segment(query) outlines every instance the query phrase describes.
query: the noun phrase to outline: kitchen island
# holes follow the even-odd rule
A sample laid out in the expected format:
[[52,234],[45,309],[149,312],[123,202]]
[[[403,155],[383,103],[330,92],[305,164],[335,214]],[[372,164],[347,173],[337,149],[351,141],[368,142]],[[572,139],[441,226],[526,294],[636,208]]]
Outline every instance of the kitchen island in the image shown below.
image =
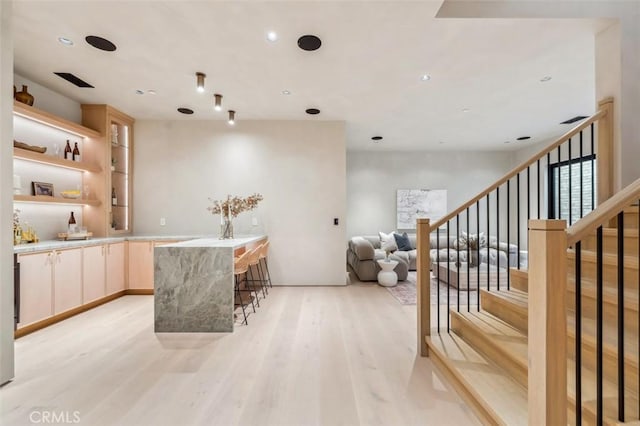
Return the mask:
[[155,332],[232,332],[234,324],[234,254],[257,246],[268,239],[264,234],[225,240],[214,238],[204,238],[164,245],[154,249],[154,300]]

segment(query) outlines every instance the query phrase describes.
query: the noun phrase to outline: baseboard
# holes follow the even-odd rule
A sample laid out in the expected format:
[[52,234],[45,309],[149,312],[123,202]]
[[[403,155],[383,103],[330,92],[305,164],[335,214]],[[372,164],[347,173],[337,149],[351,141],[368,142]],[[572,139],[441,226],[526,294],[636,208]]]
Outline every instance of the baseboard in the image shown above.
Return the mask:
[[124,294],[127,295],[153,295],[154,293],[154,289],[127,289]]
[[82,313],[123,296],[126,294],[127,290],[123,290],[104,297],[64,312],[20,328],[14,331],[14,337],[15,339],[19,338],[56,323],[76,315]]

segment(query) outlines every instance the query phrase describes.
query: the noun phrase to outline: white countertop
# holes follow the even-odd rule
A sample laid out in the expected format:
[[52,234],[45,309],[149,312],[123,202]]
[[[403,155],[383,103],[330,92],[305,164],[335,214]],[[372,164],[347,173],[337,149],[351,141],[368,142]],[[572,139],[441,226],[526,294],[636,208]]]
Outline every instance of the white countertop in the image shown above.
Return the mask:
[[224,240],[214,237],[201,238],[170,244],[163,245],[162,247],[169,248],[185,248],[189,247],[194,248],[230,248],[234,249],[245,246],[248,244],[267,238],[267,235],[250,235],[248,236],[241,236],[237,238]]

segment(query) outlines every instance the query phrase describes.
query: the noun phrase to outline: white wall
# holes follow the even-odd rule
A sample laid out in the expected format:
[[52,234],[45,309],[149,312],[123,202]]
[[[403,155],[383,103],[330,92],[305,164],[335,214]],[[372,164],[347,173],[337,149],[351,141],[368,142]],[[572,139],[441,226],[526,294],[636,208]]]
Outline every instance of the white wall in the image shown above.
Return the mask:
[[12,1],[0,1],[0,141],[4,142],[0,144],[0,181],[2,187],[0,193],[0,357],[0,385],[14,378],[14,350],[13,327],[14,323],[13,278],[12,193],[12,144],[7,143],[13,139],[12,123],[13,111],[12,87],[13,73],[12,9]]
[[82,117],[80,103],[74,100],[62,95],[20,75],[14,73],[14,80],[13,85],[15,85],[18,91],[22,91],[22,85],[28,85],[28,92],[34,96],[34,102],[33,106],[39,109],[49,112],[58,116],[77,123],[81,123]]
[[393,152],[349,151],[347,157],[347,236],[364,235],[375,235],[378,231],[389,232],[396,229],[396,189],[448,189],[447,211],[451,211],[481,191],[501,177],[511,168],[513,155],[509,152],[445,152],[441,151]]
[[[345,285],[345,211],[345,131],[343,122],[279,121],[239,121],[233,129],[221,121],[137,121],[134,132],[134,233],[139,234],[218,234],[220,219],[207,211],[208,198],[219,199],[226,198],[227,194],[245,196],[258,191],[265,197],[256,211],[242,213],[234,222],[235,234],[265,232],[271,241],[270,267],[275,283],[285,285]],[[259,225],[254,228],[251,224],[252,217],[258,218]],[[333,217],[339,218],[340,226],[333,226]],[[160,226],[160,217],[166,218],[166,226]]]

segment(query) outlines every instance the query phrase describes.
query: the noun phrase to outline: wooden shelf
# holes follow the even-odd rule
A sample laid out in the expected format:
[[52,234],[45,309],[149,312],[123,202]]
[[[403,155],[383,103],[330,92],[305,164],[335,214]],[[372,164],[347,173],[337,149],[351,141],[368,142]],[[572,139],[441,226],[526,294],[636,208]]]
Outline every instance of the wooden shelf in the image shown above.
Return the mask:
[[81,205],[100,206],[101,202],[98,200],[71,199],[60,197],[43,196],[21,195],[14,195],[13,198],[14,202],[44,203],[58,204],[77,205]]
[[94,138],[99,138],[103,136],[100,133],[94,130],[68,120],[56,116],[47,112],[27,105],[18,101],[14,101],[14,114],[43,124],[50,127],[56,128],[81,137]]
[[95,173],[101,172],[101,168],[93,164],[68,160],[23,149],[14,147],[14,151],[13,154],[15,158],[38,163],[51,165],[81,171],[85,171]]

